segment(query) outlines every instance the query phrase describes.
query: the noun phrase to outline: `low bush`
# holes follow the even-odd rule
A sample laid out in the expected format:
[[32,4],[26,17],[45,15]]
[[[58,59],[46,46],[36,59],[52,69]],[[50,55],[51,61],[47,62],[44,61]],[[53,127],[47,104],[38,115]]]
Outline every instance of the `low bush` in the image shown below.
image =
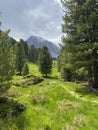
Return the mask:
[[10,113],[11,116],[15,116],[19,113],[24,111],[26,107],[24,104],[21,104],[16,101],[13,100],[6,97],[1,97],[0,100],[0,105],[2,105],[2,107],[0,107],[0,118],[4,118],[8,116]]

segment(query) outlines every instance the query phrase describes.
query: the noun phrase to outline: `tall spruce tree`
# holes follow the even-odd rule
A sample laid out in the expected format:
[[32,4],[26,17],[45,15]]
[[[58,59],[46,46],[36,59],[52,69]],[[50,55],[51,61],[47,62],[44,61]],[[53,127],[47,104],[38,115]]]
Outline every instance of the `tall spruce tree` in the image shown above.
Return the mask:
[[[74,67],[74,70],[76,70],[82,67],[83,67],[85,68],[83,69],[88,71],[88,78],[89,80],[93,80],[94,86],[94,87],[98,87],[98,19],[97,21],[98,13],[98,1],[96,0],[62,0],[63,5],[65,8],[65,14],[63,17],[64,23],[62,26],[62,31],[67,35],[63,37],[63,42],[65,43],[63,52],[66,51],[66,55],[69,56],[68,59],[65,64],[64,67],[69,63]],[[64,57],[60,57],[63,59],[64,59]]]
[[22,39],[20,39],[20,41],[24,48],[26,58],[28,58],[28,46],[27,42]]
[[38,61],[39,67],[40,72],[46,76],[46,78],[48,74],[51,73],[52,67],[52,60],[51,55],[50,55],[47,47],[45,46],[43,47],[42,47],[41,51],[40,49],[39,57]]
[[20,75],[21,75],[24,65],[26,61],[26,57],[24,47],[22,43],[21,42],[21,41],[17,43],[16,48],[16,67],[17,73],[18,71]]
[[[15,58],[15,56],[12,49],[10,42],[8,39],[8,33],[9,31],[6,32],[0,31],[0,91],[2,88],[3,87],[9,87],[9,83],[10,85],[9,81],[11,80],[14,73]],[[5,91],[6,88],[4,88]]]

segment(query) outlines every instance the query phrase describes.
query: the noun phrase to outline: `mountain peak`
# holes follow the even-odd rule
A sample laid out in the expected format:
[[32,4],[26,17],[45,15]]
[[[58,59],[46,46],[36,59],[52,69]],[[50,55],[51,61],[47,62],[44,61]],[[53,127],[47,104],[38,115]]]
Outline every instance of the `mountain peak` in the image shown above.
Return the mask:
[[38,48],[42,48],[43,46],[47,46],[51,55],[53,58],[57,58],[58,56],[59,50],[60,50],[58,46],[51,42],[39,36],[30,36],[27,40],[28,45],[31,46],[29,45],[34,45],[34,47]]

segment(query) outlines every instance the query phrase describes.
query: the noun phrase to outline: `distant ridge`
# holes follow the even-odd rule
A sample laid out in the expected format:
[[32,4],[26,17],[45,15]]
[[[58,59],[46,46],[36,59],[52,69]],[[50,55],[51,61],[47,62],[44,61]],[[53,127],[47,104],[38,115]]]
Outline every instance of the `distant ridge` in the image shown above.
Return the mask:
[[43,46],[47,46],[51,55],[53,58],[57,58],[58,56],[58,55],[60,48],[58,46],[51,42],[45,39],[38,36],[31,36],[27,39],[27,43],[30,47],[30,45],[34,45],[34,47],[38,48],[42,48]]

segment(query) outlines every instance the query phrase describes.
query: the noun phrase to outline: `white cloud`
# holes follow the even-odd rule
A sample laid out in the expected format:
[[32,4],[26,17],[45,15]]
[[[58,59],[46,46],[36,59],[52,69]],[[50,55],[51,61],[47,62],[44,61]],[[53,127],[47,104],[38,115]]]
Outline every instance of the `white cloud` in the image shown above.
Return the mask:
[[26,40],[28,37],[35,34],[35,35],[39,35],[42,37],[47,39],[48,40],[55,42],[59,42],[61,36],[61,32],[62,14],[62,9],[61,5],[60,0],[23,0],[0,0],[0,8],[2,13],[1,20],[3,22],[2,27],[3,30],[9,29],[10,28],[11,30],[10,35],[17,39],[18,39],[22,38]]
[[56,2],[60,4],[61,4],[61,1],[59,0],[53,0]]

